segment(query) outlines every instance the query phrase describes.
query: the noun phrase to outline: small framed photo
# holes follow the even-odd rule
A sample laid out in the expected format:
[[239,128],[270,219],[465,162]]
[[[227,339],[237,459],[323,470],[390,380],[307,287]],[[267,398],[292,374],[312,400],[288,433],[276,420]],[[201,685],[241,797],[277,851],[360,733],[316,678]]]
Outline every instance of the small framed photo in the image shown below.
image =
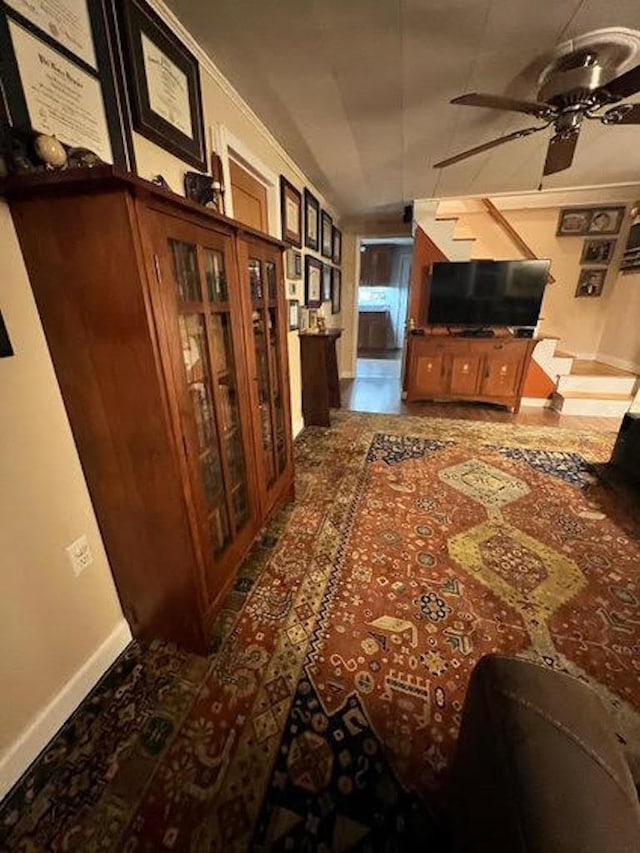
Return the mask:
[[594,208],[591,212],[591,216],[587,232],[589,234],[606,234],[613,235],[619,233],[626,209],[623,205],[604,208]]
[[319,203],[315,197],[309,190],[305,188],[304,193],[304,245],[317,252],[319,248],[320,210]]
[[299,328],[299,300],[288,300],[288,325],[289,331],[293,331]]
[[342,236],[341,231],[337,228],[333,226],[332,235],[332,259],[334,264],[339,265],[341,264],[342,250]]
[[300,280],[302,276],[302,256],[300,252],[293,249],[286,250],[286,277],[291,280]]
[[301,305],[299,308],[298,314],[299,332],[302,333],[306,332],[308,330],[309,320],[309,310]]
[[611,262],[614,252],[616,243],[616,239],[588,239],[584,241],[583,250],[580,263],[584,265],[586,264],[593,265],[607,265]]
[[288,294],[289,298],[297,298],[297,283],[295,282],[290,281],[289,283],[288,281]]
[[305,304],[310,309],[316,309],[321,306],[322,296],[322,262],[311,256],[305,255]]
[[338,268],[334,268],[332,272],[332,287],[331,292],[332,314],[338,314],[341,310],[341,270]]
[[607,272],[607,270],[600,268],[586,268],[581,270],[578,284],[575,295],[577,297],[601,297]]
[[302,243],[302,198],[301,193],[281,174],[280,179],[281,213],[282,227],[282,240],[297,247],[301,247]]
[[309,309],[308,314],[308,331],[313,332],[318,332],[318,309]]
[[591,219],[592,210],[588,208],[581,209],[575,208],[571,208],[561,210],[556,234],[558,236],[581,236],[587,234]]
[[326,211],[322,210],[321,215],[321,253],[323,257],[331,259],[333,255],[333,247],[332,238],[333,222],[331,216]]
[[323,264],[322,291],[322,302],[330,302],[331,300],[332,267],[327,264]]

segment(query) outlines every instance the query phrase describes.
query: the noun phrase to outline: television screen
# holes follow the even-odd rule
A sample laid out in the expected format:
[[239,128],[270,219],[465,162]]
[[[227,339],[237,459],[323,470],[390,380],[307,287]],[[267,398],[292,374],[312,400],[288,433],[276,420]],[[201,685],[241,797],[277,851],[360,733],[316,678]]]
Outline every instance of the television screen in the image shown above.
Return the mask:
[[538,321],[541,303],[548,278],[550,264],[548,260],[523,260],[519,261],[490,261],[446,262],[434,263],[432,271],[428,324],[454,326],[535,326]]

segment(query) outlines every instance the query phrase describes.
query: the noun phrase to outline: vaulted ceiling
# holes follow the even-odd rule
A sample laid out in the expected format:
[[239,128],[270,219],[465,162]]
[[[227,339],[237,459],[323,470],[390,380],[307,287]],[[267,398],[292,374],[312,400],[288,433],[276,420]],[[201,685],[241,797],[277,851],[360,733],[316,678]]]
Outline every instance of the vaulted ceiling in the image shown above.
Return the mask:
[[[601,27],[624,27],[640,30],[640,0],[281,0],[272,3],[253,0],[168,0],[173,10],[312,181],[345,213],[362,213],[396,207],[411,199],[536,189],[540,182],[547,141],[545,132],[522,139],[444,170],[433,170],[432,163],[466,148],[532,123],[527,116],[448,105],[451,98],[467,91],[482,91],[535,98],[538,61],[562,42]],[[640,180],[640,127],[606,127],[591,121],[583,129],[572,169],[545,179],[544,187],[567,187]]]

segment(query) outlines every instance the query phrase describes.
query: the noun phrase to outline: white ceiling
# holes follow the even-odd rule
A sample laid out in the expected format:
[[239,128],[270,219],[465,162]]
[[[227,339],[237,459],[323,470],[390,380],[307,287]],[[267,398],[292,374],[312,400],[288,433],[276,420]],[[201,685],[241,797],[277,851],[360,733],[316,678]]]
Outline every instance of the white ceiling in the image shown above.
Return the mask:
[[[255,0],[169,0],[170,6],[306,174],[345,213],[364,213],[397,207],[415,198],[505,192],[536,189],[540,181],[547,140],[544,132],[519,140],[444,170],[433,170],[432,162],[531,123],[530,117],[450,105],[448,100],[466,91],[482,91],[534,98],[537,80],[526,69],[561,42],[601,27],[626,27],[640,30],[640,0],[278,0],[274,3]],[[592,121],[583,129],[572,169],[544,180],[544,187],[562,187],[637,181],[640,177],[640,127],[605,127]]]

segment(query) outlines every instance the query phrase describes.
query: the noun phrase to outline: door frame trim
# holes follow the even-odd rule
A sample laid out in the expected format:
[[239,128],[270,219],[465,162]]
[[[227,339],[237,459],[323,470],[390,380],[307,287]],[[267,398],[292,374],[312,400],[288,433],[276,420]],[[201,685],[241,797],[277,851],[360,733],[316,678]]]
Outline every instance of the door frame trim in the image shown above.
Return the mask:
[[242,140],[237,137],[223,123],[217,123],[211,127],[211,140],[212,148],[221,157],[225,190],[225,211],[227,216],[234,219],[233,201],[231,191],[230,162],[232,160],[247,171],[266,188],[267,196],[268,220],[268,233],[278,238],[281,233],[281,216],[279,200],[279,178]]

